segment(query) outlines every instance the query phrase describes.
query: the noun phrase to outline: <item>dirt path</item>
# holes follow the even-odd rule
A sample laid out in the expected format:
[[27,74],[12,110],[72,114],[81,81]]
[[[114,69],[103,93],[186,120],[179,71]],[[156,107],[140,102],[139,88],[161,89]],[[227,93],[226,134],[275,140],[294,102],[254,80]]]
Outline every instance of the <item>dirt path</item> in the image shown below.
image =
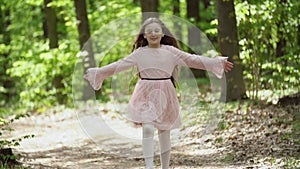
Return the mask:
[[[27,139],[20,142],[21,146],[15,148],[13,152],[19,155],[19,161],[26,166],[32,168],[76,168],[80,169],[85,168],[98,169],[118,169],[143,168],[144,162],[142,157],[141,140],[141,129],[132,127],[123,120],[115,117],[113,113],[108,113],[104,111],[100,114],[92,113],[83,111],[79,113],[74,110],[67,109],[62,111],[49,111],[45,113],[37,114],[33,114],[29,117],[24,118],[17,121],[12,126],[15,130],[7,137],[14,138],[28,134],[34,134],[35,138]],[[221,163],[215,158],[217,151],[200,144],[189,143],[183,144],[180,135],[179,130],[174,130],[172,134],[172,143],[173,147],[171,164],[173,168],[191,169],[196,168],[232,168]],[[156,142],[156,151],[155,164],[159,169],[159,162],[157,138],[155,138]],[[111,127],[107,127],[108,123]]]
[[[24,118],[17,121],[12,126],[15,130],[6,137],[14,138],[28,134],[33,134],[36,136],[31,139],[26,139],[21,142],[21,146],[15,148],[13,152],[19,156],[19,161],[29,168],[39,169],[37,168],[50,169],[58,168],[67,169],[138,169],[144,168],[144,162],[142,157],[141,140],[141,129],[135,128],[130,125],[113,113],[109,112],[105,109],[101,111],[80,111],[80,113],[70,109],[61,109],[63,110],[50,111],[39,114],[33,114],[29,117]],[[193,137],[193,133],[197,133],[199,126],[195,126],[184,130],[173,130],[172,132],[171,168],[178,169],[214,169],[237,168],[261,168],[252,163],[246,163],[232,162],[232,157],[222,153],[226,145],[218,147],[213,144],[214,136],[209,134],[202,137]],[[155,136],[156,144],[156,150],[155,163],[157,168],[159,168],[159,160],[157,138]]]

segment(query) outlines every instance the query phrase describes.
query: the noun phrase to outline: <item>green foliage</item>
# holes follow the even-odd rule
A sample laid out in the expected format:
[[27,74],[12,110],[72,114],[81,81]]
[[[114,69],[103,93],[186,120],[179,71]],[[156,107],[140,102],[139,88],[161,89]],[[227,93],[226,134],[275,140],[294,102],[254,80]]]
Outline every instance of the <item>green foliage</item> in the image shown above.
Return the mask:
[[[43,11],[44,0],[34,0],[2,0],[0,4],[0,24],[6,26],[0,27],[0,105],[5,107],[17,103],[20,107],[24,106],[31,109],[43,106],[51,106],[57,104],[62,97],[65,104],[72,103],[72,87],[71,82],[75,64],[79,62],[78,54],[79,50],[77,23],[74,7],[74,0],[55,0],[49,4],[56,12],[58,22],[57,26],[59,37],[59,47],[55,49],[49,49],[48,41],[44,34],[43,28],[45,19]],[[298,68],[299,62],[299,45],[297,39],[299,35],[298,31],[299,5],[296,0],[288,0],[285,4],[278,0],[256,1],[240,1],[235,1],[239,33],[241,56],[244,67],[244,73],[250,94],[255,99],[258,95],[258,90],[269,89],[284,90],[290,88],[295,88],[299,90],[300,73]],[[139,30],[141,15],[140,4],[125,0],[113,1],[109,0],[97,1],[87,0],[88,18],[92,37],[96,38],[95,55],[98,66],[103,66],[126,56],[130,53],[136,33],[131,30]],[[217,28],[215,2],[211,1],[209,5],[205,7],[202,1],[200,5],[200,23],[195,23],[205,33],[217,48]],[[173,1],[160,1],[159,11],[168,14],[173,14]],[[106,99],[103,95],[112,92],[110,88],[112,78],[104,81],[104,86],[99,97]],[[186,19],[186,1],[180,1],[180,12],[179,17]],[[181,30],[185,40],[188,30]],[[56,82],[62,83],[61,87],[54,86]],[[128,16],[133,16],[126,20],[121,21]],[[286,43],[280,47],[280,41]],[[112,33],[115,37],[109,37]],[[278,54],[280,48],[282,53]]]
[[[17,115],[16,115],[12,118],[8,120],[4,119],[0,117],[0,136],[4,135],[4,133],[10,132],[14,130],[14,129],[9,126],[15,121],[21,118],[29,116],[28,114],[19,114]],[[22,137],[10,140],[4,139],[0,139],[0,149],[12,147],[10,146],[19,146],[21,141],[24,139],[32,138],[35,136],[33,135],[24,135]]]
[[[300,145],[300,113],[299,111],[295,111],[291,113],[295,114],[294,115],[294,120],[292,124],[293,128],[293,138],[295,139],[295,143],[296,145]],[[298,157],[300,159],[300,154],[299,152]],[[300,164],[300,160],[299,161]]]
[[[20,1],[21,0],[13,1],[5,0],[0,5],[1,11],[6,10],[10,11],[9,15],[3,18],[9,23],[5,31],[10,35],[10,41],[5,44],[2,37],[0,40],[0,65],[7,65],[6,69],[0,68],[0,74],[6,74],[0,77],[0,93],[1,105],[7,105],[4,95],[11,91],[15,95],[9,99],[10,103],[17,103],[21,106],[33,109],[43,106],[52,106],[58,103],[59,97],[63,99],[63,103],[67,104],[72,102],[71,94],[72,90],[71,82],[75,64],[79,61],[77,53],[79,52],[79,46],[77,28],[77,24],[74,7],[74,2],[71,0],[56,0],[49,4],[56,12],[58,21],[59,45],[58,49],[49,49],[48,40],[44,38],[43,25],[44,19],[43,7],[44,3],[43,0],[35,1],[30,0]],[[107,1],[96,2],[87,1],[88,11],[88,15],[92,36],[102,27],[112,20],[134,13],[140,12],[140,8],[128,1]],[[102,60],[101,65],[107,64],[127,55],[132,47],[128,47],[128,42],[123,41],[119,46],[127,46],[123,48],[116,48],[109,51],[110,54]],[[5,87],[5,79],[9,79],[14,82],[14,86],[9,88]],[[106,49],[106,38],[102,38],[98,41],[103,45],[97,50]],[[125,32],[132,28],[127,25],[123,25]],[[58,88],[54,85],[57,81],[64,86]],[[3,31],[0,34],[3,38]],[[120,38],[121,34],[116,38]],[[8,57],[3,57],[8,54]]]
[[[23,57],[21,56],[13,63],[13,67],[8,70],[9,74],[13,77],[16,77],[20,79],[19,83],[17,84],[17,88],[20,89],[20,98],[23,102],[26,107],[34,108],[36,106],[41,106],[43,105],[50,106],[57,101],[56,94],[59,93],[63,95],[66,95],[71,92],[71,86],[67,84],[71,81],[71,76],[76,59],[76,53],[70,50],[71,44],[64,43],[60,44],[59,48],[55,49],[49,50],[47,44],[43,44],[36,42],[37,47],[30,50]],[[59,76],[63,76],[62,82],[64,85],[64,89],[57,89],[53,87],[53,83],[54,79]]]
[[230,163],[233,162],[234,158],[234,156],[233,155],[229,153],[229,154],[226,155],[222,160],[222,161],[226,163]]
[[[3,135],[6,135],[14,130],[11,126],[15,121],[25,117],[30,116],[27,114],[17,114],[12,118],[8,119],[4,119],[0,117],[0,150],[9,149],[12,147],[15,147],[20,146],[20,142],[24,139],[34,138],[34,135],[25,135],[17,138],[11,139],[7,139],[3,138]],[[9,167],[11,166],[6,164],[16,160],[16,156],[11,154],[0,154],[0,168],[16,168],[16,166],[12,167]],[[23,167],[18,167],[21,168]]]
[[[88,16],[92,34],[96,31],[103,26],[104,26],[110,22],[133,14],[140,15],[141,10],[138,5],[134,4],[130,1],[125,0],[113,1],[109,0],[106,0],[95,3],[90,3],[88,3],[88,11],[89,15]],[[130,19],[126,22],[130,23]]]
[[272,1],[269,0],[265,1],[236,1],[235,6],[239,31],[240,56],[243,62],[245,69],[244,73],[248,88],[251,92],[250,95],[253,99],[258,97],[258,91],[262,89],[276,89],[283,90],[291,88],[295,88],[299,91],[299,83],[300,73],[298,68],[300,60],[298,38],[298,24],[297,18],[299,18],[299,3],[295,0],[286,1],[286,3],[278,0]]
[[223,130],[227,129],[228,125],[226,121],[222,120],[224,121],[220,121],[218,124],[218,128],[219,130]]
[[24,167],[20,166],[10,166],[6,164],[0,164],[0,169],[26,169]]

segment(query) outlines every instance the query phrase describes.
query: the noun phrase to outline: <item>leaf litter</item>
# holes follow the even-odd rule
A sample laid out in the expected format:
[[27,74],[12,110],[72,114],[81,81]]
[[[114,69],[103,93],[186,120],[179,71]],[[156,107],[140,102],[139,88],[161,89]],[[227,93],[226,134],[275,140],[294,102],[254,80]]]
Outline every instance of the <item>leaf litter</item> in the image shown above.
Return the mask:
[[[172,132],[171,168],[178,169],[210,168],[211,169],[240,168],[295,168],[300,167],[299,125],[297,128],[297,123],[299,123],[299,105],[286,106],[250,104],[246,102],[234,107],[228,107],[215,129],[205,133],[205,124],[201,122],[201,118],[193,113],[186,115],[183,127]],[[16,121],[12,126],[15,130],[5,137],[12,138],[25,134],[35,134],[34,138],[22,140],[21,146],[15,147],[14,151],[18,156],[18,160],[25,166],[29,168],[63,168],[136,169],[143,168],[144,164],[142,156],[141,144],[140,140],[133,141],[111,133],[102,134],[96,142],[83,130],[75,110],[64,108],[60,110],[48,110],[42,114],[31,113],[31,116]],[[128,125],[115,110],[110,110],[107,105],[103,104],[101,111],[95,113],[116,125],[121,124]],[[155,161],[156,167],[159,168],[160,162],[157,148],[156,148]],[[134,132],[139,129],[129,127],[128,132]],[[95,111],[87,109],[86,112]],[[156,139],[156,147],[159,146]],[[118,128],[125,128],[122,125]]]

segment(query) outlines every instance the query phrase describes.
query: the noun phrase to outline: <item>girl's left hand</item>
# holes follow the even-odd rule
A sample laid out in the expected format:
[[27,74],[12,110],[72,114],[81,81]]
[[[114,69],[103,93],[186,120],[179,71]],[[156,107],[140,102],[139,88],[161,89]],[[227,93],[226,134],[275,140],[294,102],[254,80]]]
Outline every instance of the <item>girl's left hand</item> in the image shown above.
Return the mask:
[[230,62],[226,60],[224,62],[224,69],[226,73],[232,70],[233,66],[233,63]]

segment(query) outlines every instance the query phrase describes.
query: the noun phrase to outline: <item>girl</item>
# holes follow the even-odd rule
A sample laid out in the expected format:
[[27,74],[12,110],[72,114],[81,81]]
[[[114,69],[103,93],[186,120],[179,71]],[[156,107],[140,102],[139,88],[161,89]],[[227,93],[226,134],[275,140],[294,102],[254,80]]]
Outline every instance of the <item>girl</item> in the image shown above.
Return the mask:
[[87,80],[95,90],[99,90],[104,79],[112,75],[130,68],[136,66],[139,73],[139,79],[136,85],[128,106],[128,119],[137,125],[142,125],[143,137],[142,143],[143,153],[147,169],[153,169],[153,155],[154,157],[153,141],[155,127],[158,130],[160,146],[160,157],[162,169],[168,169],[169,167],[171,142],[170,144],[170,130],[181,126],[181,119],[179,113],[179,104],[174,84],[176,78],[177,66],[188,66],[194,68],[201,69],[213,72],[218,78],[222,77],[224,72],[230,71],[233,67],[232,63],[227,61],[227,57],[222,57],[210,58],[202,56],[189,54],[180,50],[177,41],[166,26],[158,18],[148,18],[143,24],[133,46],[133,52],[128,56],[123,59],[100,68],[89,68],[83,78]]

